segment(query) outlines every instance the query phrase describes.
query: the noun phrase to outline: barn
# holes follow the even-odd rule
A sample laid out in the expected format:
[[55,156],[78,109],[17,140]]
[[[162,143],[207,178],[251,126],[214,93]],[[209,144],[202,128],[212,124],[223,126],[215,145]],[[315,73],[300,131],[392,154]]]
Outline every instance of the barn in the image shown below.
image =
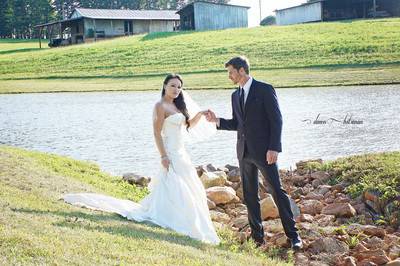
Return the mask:
[[39,25],[36,26],[42,35],[43,30],[47,29],[47,34],[51,40],[50,44],[55,46],[62,45],[75,44],[94,41],[101,39],[127,35],[156,32],[168,32],[177,30],[179,27],[179,16],[175,10],[128,10],[106,9],[96,9],[76,8],[67,19]]
[[225,4],[221,4],[202,1],[195,1],[180,9],[177,13],[180,15],[180,30],[217,30],[231,28],[248,27],[248,9],[251,7],[244,6]]
[[297,6],[276,10],[276,19],[277,25],[285,25],[301,23],[324,21],[330,21],[350,19],[375,18],[390,17],[396,17],[400,16],[400,0],[315,0]]

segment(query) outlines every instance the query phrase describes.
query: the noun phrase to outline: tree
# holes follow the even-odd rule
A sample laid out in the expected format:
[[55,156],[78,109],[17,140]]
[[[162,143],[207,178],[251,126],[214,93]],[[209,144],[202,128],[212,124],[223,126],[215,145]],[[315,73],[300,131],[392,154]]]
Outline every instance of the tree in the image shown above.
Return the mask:
[[13,14],[14,16],[12,2],[11,0],[1,0],[0,3],[0,38],[4,38],[8,37],[9,39],[11,36],[12,30],[12,26]]
[[262,26],[271,25],[275,25],[276,23],[276,17],[271,15],[266,17],[260,22],[261,27]]

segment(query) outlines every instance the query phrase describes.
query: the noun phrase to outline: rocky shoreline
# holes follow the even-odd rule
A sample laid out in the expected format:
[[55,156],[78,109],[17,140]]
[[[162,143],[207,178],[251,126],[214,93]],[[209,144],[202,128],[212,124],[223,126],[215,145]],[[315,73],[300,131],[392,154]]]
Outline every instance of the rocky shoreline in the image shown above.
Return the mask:
[[[335,176],[331,173],[323,171],[312,170],[306,166],[310,163],[322,163],[322,159],[311,161],[301,161],[296,164],[296,169],[292,171],[281,170],[280,175],[284,187],[291,197],[291,205],[304,245],[303,251],[294,254],[295,265],[334,265],[347,266],[400,265],[400,229],[399,224],[400,210],[393,208],[393,201],[382,201],[375,193],[367,191],[355,199],[350,197],[346,192],[347,182],[331,183]],[[205,165],[196,167],[198,175],[206,189],[211,216],[216,228],[228,228],[234,232],[241,244],[249,238],[250,232],[247,215],[247,209],[243,202],[243,194],[239,168],[231,165],[218,168],[211,165]],[[279,217],[278,210],[268,189],[264,184],[260,174],[259,183],[259,191],[261,211],[265,233],[266,247],[288,248],[289,244],[283,230]],[[132,184],[147,186],[149,178],[126,173],[122,179]],[[384,216],[386,220],[380,218]]]

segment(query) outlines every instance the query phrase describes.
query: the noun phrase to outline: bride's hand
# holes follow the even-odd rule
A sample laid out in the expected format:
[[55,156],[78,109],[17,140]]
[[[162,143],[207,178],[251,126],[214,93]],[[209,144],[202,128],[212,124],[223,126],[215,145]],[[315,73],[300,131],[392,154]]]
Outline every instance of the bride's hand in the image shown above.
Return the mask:
[[169,168],[170,161],[169,161],[168,157],[165,156],[161,158],[161,162],[162,166],[168,170]]

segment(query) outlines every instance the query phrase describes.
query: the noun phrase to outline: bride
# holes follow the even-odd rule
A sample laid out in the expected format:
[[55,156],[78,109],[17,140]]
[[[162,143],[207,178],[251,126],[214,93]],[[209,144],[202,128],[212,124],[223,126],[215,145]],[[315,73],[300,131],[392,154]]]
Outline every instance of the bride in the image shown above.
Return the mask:
[[153,119],[153,126],[156,145],[161,157],[161,166],[160,172],[149,184],[150,194],[138,203],[132,201],[119,199],[104,195],[91,193],[64,194],[64,201],[73,205],[104,211],[117,213],[130,220],[140,221],[149,221],[165,228],[169,228],[177,232],[207,243],[216,244],[220,242],[210,217],[205,190],[189,157],[184,147],[184,139],[197,140],[208,137],[216,131],[216,125],[206,121],[204,116],[208,111],[201,111],[186,92],[182,90],[183,82],[181,76],[174,74],[169,74],[164,81],[161,100],[155,105]]

